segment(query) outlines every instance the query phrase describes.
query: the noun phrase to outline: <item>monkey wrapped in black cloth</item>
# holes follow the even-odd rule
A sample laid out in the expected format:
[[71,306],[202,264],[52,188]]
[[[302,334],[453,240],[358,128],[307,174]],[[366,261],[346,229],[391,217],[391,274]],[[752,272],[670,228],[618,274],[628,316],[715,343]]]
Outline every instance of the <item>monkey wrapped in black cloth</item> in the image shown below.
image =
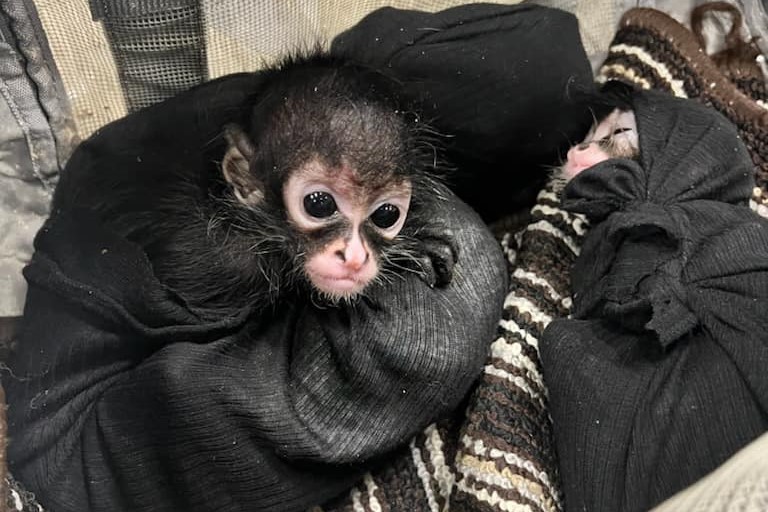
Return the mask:
[[[733,125],[721,114],[696,102],[656,92],[635,92],[628,99],[636,120],[638,158],[610,158],[577,173],[564,189],[563,208],[586,215],[591,226],[572,272],[573,317],[553,321],[546,330],[540,345],[561,471],[566,510],[644,511],[707,474],[768,428],[768,221],[749,209],[748,202],[754,183],[754,167]],[[613,134],[631,130],[626,126],[618,128]],[[576,149],[588,152],[588,143]]]
[[380,73],[332,57],[317,55],[285,62],[281,68],[217,79],[104,127],[73,154],[57,188],[51,216],[36,237],[34,259],[25,270],[29,291],[18,344],[4,382],[9,397],[10,469],[47,509],[57,511],[155,511],[304,510],[339,494],[431,422],[457,409],[480,372],[501,310],[507,279],[502,251],[478,216],[429,175],[435,156],[416,115],[408,108],[396,109],[397,84]]

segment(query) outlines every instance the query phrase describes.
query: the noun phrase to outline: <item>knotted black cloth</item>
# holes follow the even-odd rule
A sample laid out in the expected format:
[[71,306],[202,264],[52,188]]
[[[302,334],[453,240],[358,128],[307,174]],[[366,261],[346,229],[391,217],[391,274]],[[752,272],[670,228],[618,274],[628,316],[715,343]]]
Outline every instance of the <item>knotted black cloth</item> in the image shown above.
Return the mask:
[[103,198],[90,195],[99,177],[110,177],[110,162],[133,166],[137,178],[147,181],[147,194],[152,194],[151,175],[164,179],[181,169],[194,174],[213,164],[205,159],[204,148],[242,109],[259,75],[226,76],[103,128],[74,154],[57,190],[54,211],[36,238],[34,259],[24,272],[30,287],[18,344],[2,382],[7,389],[10,442],[8,457],[11,470],[46,508],[57,512],[304,510],[341,492],[432,421],[456,409],[481,370],[500,312],[506,288],[506,266],[500,248],[478,216],[448,191],[424,215],[443,219],[455,232],[460,254],[451,285],[433,289],[412,273],[367,292],[368,298],[349,306],[322,308],[299,296],[270,312],[245,310],[216,319],[198,316],[156,279],[142,249],[106,228],[88,208],[125,191],[101,187]]
[[645,510],[708,473],[768,428],[768,221],[747,208],[755,176],[751,161],[733,125],[717,112],[692,101],[653,92],[635,92],[633,98],[640,148],[639,160],[611,159],[586,170],[565,188],[564,208],[586,214],[592,226],[572,273],[573,318],[553,321],[545,332],[541,348],[561,468],[567,510]]

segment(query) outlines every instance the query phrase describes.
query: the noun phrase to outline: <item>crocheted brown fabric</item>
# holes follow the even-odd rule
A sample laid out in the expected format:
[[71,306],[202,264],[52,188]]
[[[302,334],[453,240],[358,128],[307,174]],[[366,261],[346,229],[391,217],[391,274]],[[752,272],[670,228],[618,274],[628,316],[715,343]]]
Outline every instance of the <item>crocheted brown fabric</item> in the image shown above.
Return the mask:
[[731,28],[723,36],[724,48],[711,56],[712,60],[737,88],[752,99],[759,100],[764,102],[768,97],[765,80],[757,60],[760,54],[760,49],[753,38],[745,41],[740,32],[743,24],[741,12],[736,6],[727,2],[709,2],[695,7],[691,14],[691,28],[701,48],[706,48],[706,39],[704,33],[705,20],[708,15],[716,13],[727,14],[730,18]]
[[647,89],[651,88],[666,91],[680,97],[694,98],[720,111],[735,124],[750,153],[755,166],[757,186],[753,194],[754,203],[752,207],[765,216],[768,208],[768,110],[760,102],[764,100],[764,86],[751,86],[746,84],[756,83],[754,79],[744,78],[741,83],[745,90],[740,90],[736,83],[729,79],[728,67],[721,69],[702,49],[695,34],[670,16],[660,11],[646,8],[638,8],[627,11],[622,18],[605,62],[598,75],[600,81],[612,79],[631,83]]

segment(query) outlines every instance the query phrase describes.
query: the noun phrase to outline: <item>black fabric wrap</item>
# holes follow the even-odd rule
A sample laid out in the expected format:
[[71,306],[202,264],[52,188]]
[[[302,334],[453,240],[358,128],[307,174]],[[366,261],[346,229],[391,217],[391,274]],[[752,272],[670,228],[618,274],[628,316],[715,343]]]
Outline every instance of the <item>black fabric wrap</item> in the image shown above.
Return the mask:
[[460,253],[451,285],[432,289],[412,274],[369,292],[369,298],[350,306],[322,309],[302,300],[289,301],[272,312],[244,310],[227,318],[202,320],[154,277],[148,260],[139,247],[115,235],[89,213],[88,202],[109,200],[88,195],[97,176],[110,177],[110,162],[134,163],[135,175],[146,180],[154,173],[160,179],[183,168],[193,172],[202,165],[202,150],[240,111],[259,75],[236,75],[211,82],[104,128],[74,154],[57,190],[53,213],[36,238],[34,259],[24,272],[30,288],[18,345],[3,381],[8,394],[10,443],[8,455],[11,470],[48,510],[63,511],[167,511],[302,510],[337,495],[431,422],[455,409],[479,374],[500,313],[506,287],[506,266],[499,247],[477,214],[446,190],[426,214],[444,218],[454,229]]
[[565,187],[564,208],[586,214],[592,225],[572,272],[573,318],[553,321],[544,333],[541,349],[563,480],[566,510],[645,510],[707,474],[768,427],[768,221],[747,208],[755,174],[748,155],[732,124],[717,112],[694,102],[655,92],[635,92],[633,100],[641,149],[638,161],[611,159],[586,170]]
[[[384,68],[402,80],[406,93],[423,104],[426,119],[448,137],[446,147],[458,170],[453,177],[454,190],[489,222],[526,202],[532,203],[548,174],[543,166],[556,165],[571,143],[584,133],[591,122],[591,116],[582,100],[583,94],[594,92],[592,72],[581,41],[576,16],[565,11],[527,3],[512,6],[480,3],[460,6],[435,13],[383,8],[373,12],[333,41],[333,51],[374,66]],[[507,183],[504,187],[487,186],[499,182]]]

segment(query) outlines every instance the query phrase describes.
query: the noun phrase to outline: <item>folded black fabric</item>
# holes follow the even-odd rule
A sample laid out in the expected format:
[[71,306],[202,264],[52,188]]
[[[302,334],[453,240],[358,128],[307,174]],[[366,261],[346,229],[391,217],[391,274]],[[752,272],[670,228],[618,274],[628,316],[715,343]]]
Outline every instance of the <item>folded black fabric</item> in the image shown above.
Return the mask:
[[[259,75],[236,75],[207,84],[105,127],[74,154],[57,190],[53,213],[36,238],[34,259],[24,272],[30,286],[18,346],[2,382],[7,389],[10,441],[8,460],[12,471],[47,509],[58,511],[304,510],[339,493],[432,421],[456,409],[479,374],[499,315],[506,287],[506,267],[500,248],[478,216],[446,189],[429,214],[453,225],[460,253],[453,282],[446,288],[431,288],[411,273],[370,291],[366,300],[336,308],[320,308],[298,297],[269,312],[244,309],[222,318],[201,317],[155,278],[149,261],[139,247],[106,228],[93,213],[95,204],[109,201],[109,194],[96,198],[94,180],[108,179],[111,161],[134,162],[136,176],[168,179],[178,172],[205,173],[209,143],[251,98],[247,92]],[[206,100],[216,91],[214,104]]]
[[698,103],[655,92],[635,92],[633,105],[638,125],[640,155],[638,160],[611,159],[586,170],[565,188],[564,208],[586,214],[592,224],[572,273],[574,318],[553,321],[545,332],[541,347],[562,474],[567,510],[645,510],[713,470],[735,452],[768,428],[768,278],[768,222],[747,207],[755,181],[751,160],[733,125],[719,113]]
[[558,165],[565,150],[586,131],[592,119],[581,100],[582,94],[594,92],[592,72],[581,41],[576,17],[568,12],[532,4],[513,5],[471,4],[432,13],[386,8],[373,12],[348,31],[336,37],[332,46],[334,51],[368,64],[387,69],[401,79],[408,94],[424,104],[426,119],[448,137],[446,144],[457,171],[454,177],[454,189],[489,222],[526,201],[532,202],[548,176],[544,166]]

